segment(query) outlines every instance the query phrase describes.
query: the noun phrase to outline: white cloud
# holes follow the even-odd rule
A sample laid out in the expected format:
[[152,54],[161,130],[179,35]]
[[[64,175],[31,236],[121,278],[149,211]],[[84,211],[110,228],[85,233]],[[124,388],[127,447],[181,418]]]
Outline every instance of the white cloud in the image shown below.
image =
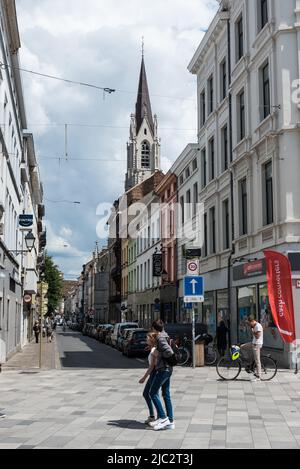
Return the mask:
[[[81,202],[80,206],[46,203],[47,217],[50,222],[49,245],[68,241],[72,236],[72,248],[56,250],[54,254],[64,272],[80,271],[88,253],[94,249],[97,222],[96,209],[99,203],[114,201],[123,191],[126,168],[126,145],[129,134],[130,113],[134,112],[136,99],[141,56],[141,37],[145,35],[146,64],[153,111],[158,115],[162,148],[163,169],[167,171],[187,143],[196,141],[197,112],[196,97],[196,79],[187,71],[187,67],[218,5],[215,0],[63,0],[17,0],[17,6],[22,44],[21,59],[23,67],[54,75],[114,88],[118,91],[104,100],[101,92],[23,73],[29,127],[36,137],[36,149],[39,156],[46,198],[52,200],[77,200]],[[70,159],[100,158],[107,161],[60,161],[46,158],[63,158],[65,151],[64,123],[90,124],[121,127],[123,128],[69,127],[68,136],[68,151]],[[193,129],[185,131],[178,129]]]

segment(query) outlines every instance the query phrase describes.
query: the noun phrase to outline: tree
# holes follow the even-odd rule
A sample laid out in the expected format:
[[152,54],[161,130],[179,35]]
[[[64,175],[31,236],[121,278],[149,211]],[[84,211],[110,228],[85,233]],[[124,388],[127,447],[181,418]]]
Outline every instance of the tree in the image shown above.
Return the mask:
[[48,284],[48,313],[52,314],[59,305],[62,299],[63,295],[63,280],[62,275],[58,268],[58,266],[54,264],[53,258],[46,253],[45,258],[45,280]]

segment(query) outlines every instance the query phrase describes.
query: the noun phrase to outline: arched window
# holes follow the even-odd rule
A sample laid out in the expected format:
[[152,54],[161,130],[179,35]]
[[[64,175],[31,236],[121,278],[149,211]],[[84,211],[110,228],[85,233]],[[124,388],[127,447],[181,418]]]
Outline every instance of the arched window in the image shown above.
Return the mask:
[[142,144],[141,157],[141,167],[144,168],[149,169],[150,167],[150,146],[148,142],[146,141],[145,140]]

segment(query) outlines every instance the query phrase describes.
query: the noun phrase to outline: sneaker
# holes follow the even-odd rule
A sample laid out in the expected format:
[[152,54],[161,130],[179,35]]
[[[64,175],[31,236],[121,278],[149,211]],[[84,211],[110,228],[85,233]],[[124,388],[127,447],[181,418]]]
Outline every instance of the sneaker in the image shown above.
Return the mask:
[[261,382],[261,379],[256,377],[255,377],[251,379],[251,382]]
[[0,413],[0,419],[2,419],[6,417],[6,415],[2,413]]
[[171,423],[169,419],[170,418],[165,418],[167,419],[159,419],[158,423],[152,428],[156,431],[165,430],[167,429],[167,428]]
[[175,430],[175,423],[174,422],[170,422],[170,423],[166,428],[166,430]]
[[150,425],[150,423],[155,422],[158,420],[154,417],[148,417],[148,418],[145,422],[144,421],[145,425]]

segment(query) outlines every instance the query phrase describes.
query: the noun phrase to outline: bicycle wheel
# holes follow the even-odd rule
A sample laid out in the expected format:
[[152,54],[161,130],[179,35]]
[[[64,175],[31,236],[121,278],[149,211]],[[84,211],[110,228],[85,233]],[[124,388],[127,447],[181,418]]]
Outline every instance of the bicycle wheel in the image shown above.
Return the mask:
[[187,364],[190,358],[190,353],[188,349],[184,347],[179,347],[176,352],[176,356],[178,363],[179,366],[183,366]]
[[209,347],[205,347],[205,365],[207,366],[211,366],[215,364],[216,364],[218,356],[217,352],[214,347],[208,346]]
[[240,360],[236,360],[234,361],[229,357],[222,357],[219,361],[216,368],[217,372],[221,379],[225,380],[226,381],[232,381],[236,379],[238,379],[237,378],[241,372],[241,368],[242,368]]
[[[261,359],[261,365],[262,369],[261,378],[262,381],[270,381],[276,376],[277,372],[277,364],[273,358],[266,356],[262,356]],[[257,369],[255,363],[254,365],[254,369],[256,374],[257,374]]]

